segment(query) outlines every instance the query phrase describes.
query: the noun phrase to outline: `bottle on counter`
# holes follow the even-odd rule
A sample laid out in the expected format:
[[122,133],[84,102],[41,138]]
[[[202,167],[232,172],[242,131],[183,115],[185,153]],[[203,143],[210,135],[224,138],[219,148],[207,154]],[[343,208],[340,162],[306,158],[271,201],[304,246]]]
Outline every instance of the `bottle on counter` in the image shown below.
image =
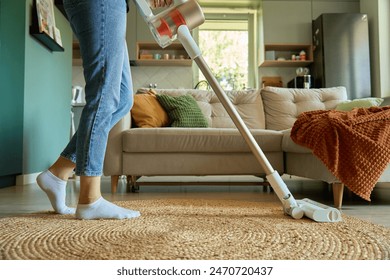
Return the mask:
[[310,89],[311,87],[311,75],[304,75],[304,88],[306,89]]

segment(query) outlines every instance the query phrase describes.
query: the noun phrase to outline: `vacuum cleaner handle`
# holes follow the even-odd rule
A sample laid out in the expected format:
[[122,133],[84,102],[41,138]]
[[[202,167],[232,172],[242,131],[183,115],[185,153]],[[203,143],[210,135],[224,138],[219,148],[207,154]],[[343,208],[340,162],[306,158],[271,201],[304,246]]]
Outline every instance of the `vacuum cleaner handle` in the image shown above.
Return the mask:
[[138,10],[141,14],[141,15],[147,23],[148,22],[154,17],[154,15],[152,11],[148,2],[146,1],[134,1],[137,6]]

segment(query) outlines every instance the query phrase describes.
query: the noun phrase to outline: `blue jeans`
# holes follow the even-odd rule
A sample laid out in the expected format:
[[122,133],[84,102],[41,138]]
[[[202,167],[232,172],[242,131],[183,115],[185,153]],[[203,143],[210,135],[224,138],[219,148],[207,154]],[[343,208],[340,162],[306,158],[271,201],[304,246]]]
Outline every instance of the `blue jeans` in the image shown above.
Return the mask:
[[73,31],[79,42],[84,71],[86,104],[82,112],[78,129],[61,155],[76,164],[76,175],[83,176],[101,176],[109,131],[131,108],[133,104],[133,92],[128,54],[125,37],[126,33],[126,2],[122,0],[64,0],[64,6]]

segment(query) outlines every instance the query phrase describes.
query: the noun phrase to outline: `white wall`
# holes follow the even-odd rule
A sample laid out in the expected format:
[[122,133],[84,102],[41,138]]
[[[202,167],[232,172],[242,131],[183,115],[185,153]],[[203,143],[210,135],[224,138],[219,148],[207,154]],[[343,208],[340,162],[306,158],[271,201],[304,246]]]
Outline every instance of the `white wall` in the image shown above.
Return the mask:
[[165,66],[160,67],[152,66],[138,66],[134,67],[131,67],[132,76],[133,84],[133,88],[135,91],[140,88],[145,87],[149,87],[149,84],[156,84],[158,88],[172,89],[173,88],[194,88],[193,80],[192,67],[185,66],[181,67]]
[[381,84],[380,97],[390,97],[390,78],[389,80],[390,74],[390,0],[380,0],[380,4],[379,8],[380,12],[380,29],[379,31],[381,35],[379,39],[380,43],[380,55],[382,63],[380,67],[381,79]]
[[390,39],[390,0],[361,0],[360,3],[362,12],[368,14],[370,37],[371,62],[372,84],[373,95],[377,97],[390,97]]
[[264,35],[264,44],[271,44],[282,43],[311,44],[311,6],[309,1],[279,1],[263,0],[263,13]]

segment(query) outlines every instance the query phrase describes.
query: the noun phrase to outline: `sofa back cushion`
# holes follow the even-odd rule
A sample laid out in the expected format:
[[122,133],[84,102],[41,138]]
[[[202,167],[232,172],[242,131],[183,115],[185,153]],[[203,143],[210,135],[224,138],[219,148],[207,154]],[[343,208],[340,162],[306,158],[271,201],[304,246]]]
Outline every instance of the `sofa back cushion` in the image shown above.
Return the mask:
[[[234,128],[236,127],[216,95],[213,91],[190,89],[156,89],[156,94],[163,94],[173,96],[178,96],[188,94],[192,95],[197,102],[210,127],[215,128]],[[226,93],[232,103],[249,129],[265,129],[265,120],[263,104],[260,94],[260,90],[243,90],[241,91],[227,91]]]
[[266,128],[274,130],[282,130],[291,128],[296,120],[299,114],[306,111],[319,110],[326,110],[335,109],[337,105],[343,101],[347,100],[347,93],[345,87],[339,87],[315,89],[277,88],[279,87],[266,87],[260,91],[263,101],[265,113]]

